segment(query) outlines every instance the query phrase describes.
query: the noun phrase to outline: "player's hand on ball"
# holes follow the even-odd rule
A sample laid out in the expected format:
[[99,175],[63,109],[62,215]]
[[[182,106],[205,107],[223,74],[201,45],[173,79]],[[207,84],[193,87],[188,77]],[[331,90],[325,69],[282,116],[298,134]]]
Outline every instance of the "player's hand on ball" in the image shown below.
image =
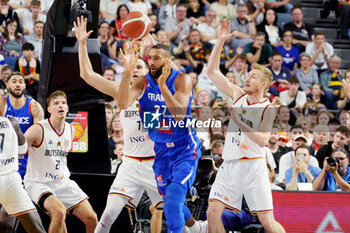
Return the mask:
[[75,33],[77,39],[79,43],[84,43],[93,31],[91,29],[88,33],[86,30],[87,20],[87,18],[83,19],[85,18],[82,16],[80,18],[78,17],[76,22],[73,22],[74,27],[76,32]]

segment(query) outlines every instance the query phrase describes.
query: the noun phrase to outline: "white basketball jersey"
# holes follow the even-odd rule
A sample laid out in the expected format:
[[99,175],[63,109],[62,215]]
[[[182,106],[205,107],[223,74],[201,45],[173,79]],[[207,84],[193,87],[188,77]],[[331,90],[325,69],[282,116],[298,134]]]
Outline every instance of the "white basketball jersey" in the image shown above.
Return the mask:
[[32,181],[41,182],[45,182],[62,179],[69,178],[70,173],[66,164],[66,157],[72,146],[72,132],[70,124],[69,125],[66,121],[64,130],[60,136],[56,131],[55,131],[50,122],[48,118],[37,123],[42,127],[43,131],[43,140],[39,146],[30,146],[28,151],[29,156],[28,157],[27,171],[24,180],[25,182]]
[[11,123],[8,119],[4,117],[0,117],[0,175],[4,175],[18,170],[18,140],[17,135]]
[[154,143],[150,139],[147,132],[143,127],[143,125],[139,116],[139,104],[136,100],[129,108],[120,112],[120,118],[123,129],[124,141],[124,154],[128,156],[139,157],[149,157],[155,155],[154,148]]
[[[223,159],[228,161],[234,159],[248,159],[261,157],[264,158],[264,152],[263,147],[261,147],[248,137],[245,133],[241,131],[236,123],[231,118],[228,126],[224,149],[223,154]],[[238,112],[243,122],[252,128],[258,131],[265,111],[267,107],[270,103],[267,99],[259,103],[249,105],[247,99],[248,95],[244,94],[235,102],[234,106],[238,108]]]

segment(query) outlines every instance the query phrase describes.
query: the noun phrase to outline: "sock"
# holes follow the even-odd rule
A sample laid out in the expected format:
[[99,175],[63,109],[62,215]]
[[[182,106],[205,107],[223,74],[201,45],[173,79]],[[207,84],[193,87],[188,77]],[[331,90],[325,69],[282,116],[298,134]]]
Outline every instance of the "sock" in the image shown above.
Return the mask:
[[104,211],[99,222],[95,230],[95,233],[109,233],[112,225],[116,219],[127,202],[128,200],[125,198],[118,195],[108,195],[107,203]]

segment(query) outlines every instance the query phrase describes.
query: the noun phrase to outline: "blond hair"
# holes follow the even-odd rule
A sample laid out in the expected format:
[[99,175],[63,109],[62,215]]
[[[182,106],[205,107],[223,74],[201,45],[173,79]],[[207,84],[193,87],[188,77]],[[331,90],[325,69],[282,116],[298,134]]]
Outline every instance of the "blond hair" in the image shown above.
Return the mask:
[[267,86],[264,91],[267,92],[270,86],[273,79],[273,75],[271,71],[271,70],[266,67],[255,63],[252,67],[252,71],[253,69],[260,70],[263,74],[263,82],[264,80],[267,84]]

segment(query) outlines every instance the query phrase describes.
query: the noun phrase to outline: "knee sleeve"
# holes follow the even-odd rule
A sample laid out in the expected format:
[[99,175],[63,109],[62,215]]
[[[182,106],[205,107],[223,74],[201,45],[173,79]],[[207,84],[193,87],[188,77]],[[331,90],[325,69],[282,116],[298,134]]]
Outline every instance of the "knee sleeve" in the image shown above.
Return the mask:
[[109,195],[107,201],[106,207],[96,228],[95,233],[109,233],[112,225],[118,216],[125,205],[127,203],[128,199],[118,195]]
[[167,221],[168,229],[172,232],[182,232],[185,223],[184,208],[185,210],[184,205],[186,193],[186,189],[183,185],[176,183],[171,183],[168,187],[166,191],[166,196],[164,206],[164,211]]

